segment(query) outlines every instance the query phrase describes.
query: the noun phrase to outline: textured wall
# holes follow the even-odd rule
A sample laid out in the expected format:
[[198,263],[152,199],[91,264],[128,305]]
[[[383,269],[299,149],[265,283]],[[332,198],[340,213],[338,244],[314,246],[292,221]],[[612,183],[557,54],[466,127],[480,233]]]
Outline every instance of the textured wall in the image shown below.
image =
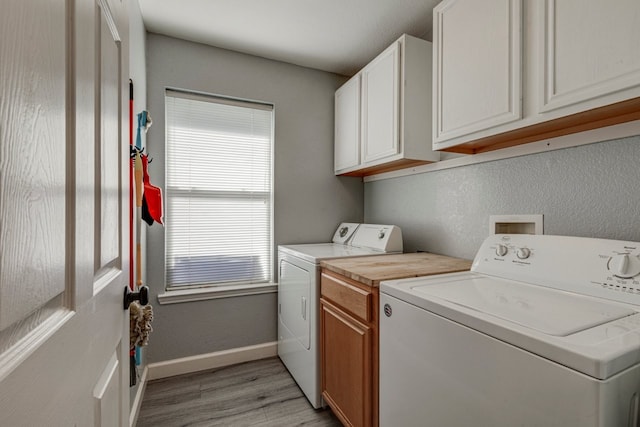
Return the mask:
[[[149,110],[154,122],[148,134],[148,146],[154,162],[150,165],[152,182],[162,187],[164,182],[164,88],[169,87],[197,91],[271,103],[275,104],[274,203],[274,270],[276,257],[275,248],[278,244],[328,241],[341,221],[361,221],[363,217],[363,183],[358,178],[338,178],[333,175],[333,93],[346,79],[341,76],[154,34],[147,34],[147,90]],[[153,362],[275,341],[277,294],[271,294],[167,305],[155,305],[154,330],[148,352],[148,361]],[[156,294],[164,292],[164,230],[155,224],[148,231],[148,279],[154,303]]]
[[640,241],[640,140],[640,136],[605,142],[566,149],[375,182],[365,183],[365,221],[373,223],[393,223],[402,227],[406,252],[420,250],[472,259],[483,240],[489,235],[489,216],[497,214],[544,214],[544,234],[568,235]]

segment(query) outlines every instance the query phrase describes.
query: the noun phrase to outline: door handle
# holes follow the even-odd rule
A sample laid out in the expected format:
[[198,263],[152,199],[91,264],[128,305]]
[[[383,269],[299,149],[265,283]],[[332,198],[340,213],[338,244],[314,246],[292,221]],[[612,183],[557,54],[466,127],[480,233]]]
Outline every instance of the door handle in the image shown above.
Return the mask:
[[307,316],[306,317],[307,308],[306,299],[305,297],[301,297],[301,313],[303,320],[306,320]]
[[130,304],[134,301],[139,300],[141,305],[147,305],[149,301],[149,290],[147,286],[140,287],[138,292],[131,292],[129,286],[125,286],[124,290],[123,309],[126,310],[128,309]]

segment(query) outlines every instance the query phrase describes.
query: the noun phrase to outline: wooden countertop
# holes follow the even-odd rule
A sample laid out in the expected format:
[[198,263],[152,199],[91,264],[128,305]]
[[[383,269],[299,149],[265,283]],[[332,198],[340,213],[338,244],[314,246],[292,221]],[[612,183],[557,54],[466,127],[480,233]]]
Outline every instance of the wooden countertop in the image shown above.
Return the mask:
[[381,281],[465,271],[470,269],[472,261],[424,252],[425,253],[415,253],[382,255],[339,259],[322,261],[321,267],[373,287],[378,287]]

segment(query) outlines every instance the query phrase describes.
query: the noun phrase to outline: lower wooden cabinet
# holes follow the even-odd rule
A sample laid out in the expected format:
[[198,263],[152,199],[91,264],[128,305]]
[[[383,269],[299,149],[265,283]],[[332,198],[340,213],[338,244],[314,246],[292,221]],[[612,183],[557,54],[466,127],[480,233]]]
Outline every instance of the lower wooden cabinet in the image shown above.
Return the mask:
[[324,271],[322,275],[321,284],[321,332],[322,396],[345,426],[378,426],[378,317],[377,310],[379,298],[378,290],[334,273]]

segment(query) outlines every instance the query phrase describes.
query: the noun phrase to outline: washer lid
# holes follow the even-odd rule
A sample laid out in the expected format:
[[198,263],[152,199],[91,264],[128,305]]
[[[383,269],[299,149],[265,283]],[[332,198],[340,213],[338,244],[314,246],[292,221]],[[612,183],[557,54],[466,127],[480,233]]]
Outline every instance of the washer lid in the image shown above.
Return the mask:
[[406,279],[385,281],[380,284],[380,292],[477,331],[598,379],[606,379],[630,367],[640,363],[640,313],[636,306],[515,281],[471,272],[463,272]]
[[564,337],[606,323],[634,314],[633,310],[604,301],[532,285],[490,277],[473,277],[453,282],[443,283],[435,283],[412,287],[416,293],[435,297],[530,328],[549,335]]

